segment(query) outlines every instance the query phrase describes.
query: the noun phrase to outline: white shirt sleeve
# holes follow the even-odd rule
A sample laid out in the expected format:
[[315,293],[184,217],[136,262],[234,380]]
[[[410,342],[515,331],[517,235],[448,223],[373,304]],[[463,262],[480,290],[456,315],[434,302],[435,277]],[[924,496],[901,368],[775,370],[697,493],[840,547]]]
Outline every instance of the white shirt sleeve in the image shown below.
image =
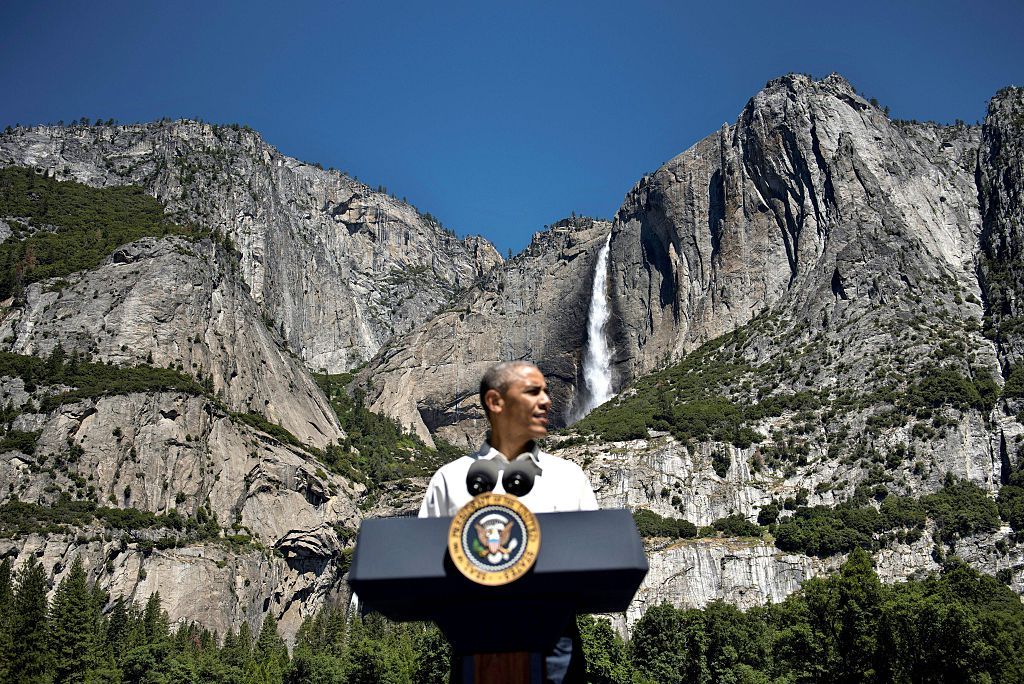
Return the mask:
[[439,470],[432,477],[428,485],[418,513],[418,518],[443,517],[442,510],[447,511],[448,506],[444,479]]

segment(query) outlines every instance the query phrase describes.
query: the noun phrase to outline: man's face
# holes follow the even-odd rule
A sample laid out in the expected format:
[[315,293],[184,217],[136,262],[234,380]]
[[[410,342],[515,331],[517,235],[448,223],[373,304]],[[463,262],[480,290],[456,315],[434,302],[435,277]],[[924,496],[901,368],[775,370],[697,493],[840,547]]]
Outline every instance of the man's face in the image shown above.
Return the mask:
[[548,415],[551,403],[545,379],[538,369],[530,367],[515,369],[513,379],[504,393],[500,397],[496,412],[492,410],[492,420],[511,437],[526,439],[538,439],[547,435]]

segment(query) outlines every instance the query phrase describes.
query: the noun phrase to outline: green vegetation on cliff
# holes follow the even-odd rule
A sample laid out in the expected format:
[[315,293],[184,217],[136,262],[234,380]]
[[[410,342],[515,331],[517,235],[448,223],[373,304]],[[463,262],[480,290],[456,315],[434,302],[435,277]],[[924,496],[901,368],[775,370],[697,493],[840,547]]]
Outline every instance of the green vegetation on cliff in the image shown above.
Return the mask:
[[[914,490],[911,481],[924,479],[941,466],[928,449],[946,450],[950,436],[977,418],[987,423],[999,399],[1024,393],[1024,371],[1012,371],[1002,394],[995,378],[970,350],[971,319],[959,327],[941,310],[928,320],[918,303],[909,324],[882,341],[856,342],[831,322],[790,321],[782,312],[764,312],[734,331],[706,343],[679,360],[636,380],[567,431],[566,447],[583,443],[649,439],[648,449],[662,449],[669,438],[685,445],[700,466],[727,480],[736,464],[749,469],[757,480],[781,476],[788,479],[810,472],[832,472],[831,479],[816,483],[816,493],[848,491],[848,481],[859,482],[857,497],[835,508],[807,508],[808,491],[768,504],[758,517],[760,525],[774,524],[782,507],[795,512],[772,531],[780,548],[824,556],[920,536],[919,526],[894,526],[876,508],[864,510],[867,498]],[[992,529],[993,512],[983,493],[968,503],[968,510],[983,511],[972,521],[932,506],[927,512],[944,536]],[[1011,501],[1012,489],[1003,496],[1004,517],[1024,506]],[[949,283],[939,279],[928,283],[955,302]],[[723,450],[722,443],[749,449],[745,454]],[[1005,458],[1004,470],[1024,452]],[[1024,512],[1011,516],[1024,527]],[[841,475],[850,466],[861,472]],[[868,352],[872,363],[861,363]]]
[[[179,392],[190,395],[207,397],[235,422],[245,424],[267,434],[284,444],[310,450],[307,446],[286,429],[253,412],[230,412],[212,393],[212,382],[208,379],[201,382],[177,370],[147,365],[123,366],[85,360],[75,352],[68,354],[58,344],[47,358],[43,358],[0,351],[0,377],[21,378],[28,393],[45,392],[36,405],[23,410],[36,409],[41,412],[51,412],[66,404],[83,400],[134,393]],[[0,408],[0,431],[0,449],[18,449],[32,454],[38,434],[12,430],[10,424],[23,411],[10,406]],[[47,392],[51,387],[57,390]]]
[[666,518],[647,509],[640,508],[633,511],[633,517],[640,535],[646,537],[692,538],[697,535],[698,529],[694,524],[684,519]]
[[[646,438],[649,430],[669,432],[682,443],[722,442],[743,448],[770,439],[754,427],[763,420],[789,414],[793,417],[789,436],[801,443],[800,436],[818,429],[823,418],[829,421],[852,412],[871,411],[866,428],[870,432],[931,418],[941,409],[991,411],[1000,393],[993,377],[979,371],[967,378],[958,367],[931,360],[907,372],[885,371],[866,381],[862,390],[804,388],[794,392],[784,389],[786,384],[801,385],[799,376],[786,356],[753,365],[744,358],[743,350],[764,322],[760,319],[705,344],[680,361],[640,378],[614,398],[571,427],[574,433],[598,435],[606,442]],[[937,359],[952,358],[942,346],[934,353]],[[715,471],[724,478],[727,464],[715,462]],[[781,449],[778,444],[768,444],[768,451]],[[810,352],[792,354],[796,359]],[[823,345],[820,339],[812,348]]]
[[176,370],[145,365],[128,367],[88,361],[81,358],[75,352],[68,356],[59,344],[46,359],[0,351],[0,376],[22,378],[27,392],[35,392],[38,386],[55,387],[61,390],[43,397],[39,409],[47,413],[66,403],[105,396],[144,392],[176,391],[199,396],[209,394],[209,387]]
[[162,237],[171,234],[196,236],[196,230],[176,224],[167,217],[161,204],[138,186],[95,188],[72,181],[58,181],[25,168],[10,167],[0,170],[0,219],[6,220],[12,229],[12,237],[0,244],[0,299],[20,296],[25,286],[46,278],[66,276],[75,272],[96,267],[119,246],[146,236]]
[[463,455],[463,451],[435,436],[436,449],[429,448],[415,433],[406,430],[393,419],[370,411],[365,405],[365,393],[358,387],[350,394],[348,389],[354,375],[347,374],[313,374],[315,379],[329,399],[346,436],[339,444],[329,446],[321,457],[332,470],[363,484],[372,490],[381,483],[411,477],[431,475],[439,466]]
[[[938,539],[949,543],[960,537],[994,532],[999,528],[1001,505],[1004,517],[1019,523],[1024,504],[1024,487],[1006,485],[1001,493],[999,506],[979,487],[971,481],[948,478],[943,488],[936,493],[918,498],[887,495],[876,508],[862,491],[851,501],[835,506],[796,506],[793,514],[776,522],[778,507],[774,506],[761,524],[755,524],[738,515],[727,516],[700,530],[687,520],[663,517],[645,509],[634,510],[634,519],[642,536],[686,538],[717,533],[727,537],[763,537],[765,532],[770,533],[779,549],[789,552],[825,557],[860,549],[875,551],[894,541],[913,542],[921,538],[927,519],[934,522]],[[1024,482],[1024,472],[1015,481]]]
[[145,530],[166,530],[172,535],[156,545],[163,547],[179,545],[218,538],[221,529],[216,519],[204,506],[199,508],[196,516],[184,516],[174,507],[166,514],[158,514],[133,508],[114,508],[98,506],[93,500],[73,500],[64,495],[53,503],[43,504],[9,500],[0,505],[0,537],[12,537],[30,534],[53,534],[66,533],[91,525],[103,528],[134,532]]
[[764,438],[746,425],[773,410],[782,411],[783,405],[802,403],[804,396],[790,400],[779,398],[771,405],[743,405],[726,397],[727,389],[754,369],[735,354],[726,352],[725,347],[736,336],[723,336],[692,352],[682,362],[643,377],[617,398],[598,408],[572,427],[579,433],[599,434],[604,440],[611,441],[645,438],[648,429],[668,431],[682,441],[713,440],[745,447]]
[[209,394],[208,387],[176,370],[149,366],[122,367],[83,360],[75,353],[67,355],[59,343],[47,358],[43,358],[0,351],[0,377],[21,378],[25,391],[36,396],[36,401],[17,409],[11,402],[0,408],[0,451],[17,450],[29,455],[34,454],[40,432],[19,430],[13,427],[15,419],[24,412],[52,412],[67,404],[82,400],[139,392],[153,392],[174,391],[200,396]]

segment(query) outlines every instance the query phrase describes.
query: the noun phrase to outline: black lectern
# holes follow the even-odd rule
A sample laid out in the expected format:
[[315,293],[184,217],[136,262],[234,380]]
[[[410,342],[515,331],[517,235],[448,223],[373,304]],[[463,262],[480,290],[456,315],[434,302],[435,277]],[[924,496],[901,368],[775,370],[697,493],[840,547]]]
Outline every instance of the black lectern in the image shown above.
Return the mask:
[[624,612],[649,568],[632,516],[625,509],[581,512],[537,514],[543,540],[534,566],[518,580],[501,586],[485,586],[469,581],[453,566],[446,547],[451,518],[418,519],[414,518],[370,519],[362,522],[348,581],[363,604],[395,621],[435,621],[460,655],[508,652],[544,652],[554,644],[577,613]]

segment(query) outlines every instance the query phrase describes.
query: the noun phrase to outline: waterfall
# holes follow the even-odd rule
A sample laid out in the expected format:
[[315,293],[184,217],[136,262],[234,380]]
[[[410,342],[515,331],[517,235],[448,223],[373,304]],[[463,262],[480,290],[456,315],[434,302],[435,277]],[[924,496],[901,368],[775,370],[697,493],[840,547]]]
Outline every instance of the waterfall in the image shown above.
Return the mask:
[[609,318],[609,310],[606,290],[607,286],[607,269],[611,235],[610,233],[599,251],[594,273],[591,298],[588,315],[588,334],[583,366],[584,391],[580,392],[574,411],[574,420],[578,420],[613,396],[611,380],[611,353],[604,330]]

